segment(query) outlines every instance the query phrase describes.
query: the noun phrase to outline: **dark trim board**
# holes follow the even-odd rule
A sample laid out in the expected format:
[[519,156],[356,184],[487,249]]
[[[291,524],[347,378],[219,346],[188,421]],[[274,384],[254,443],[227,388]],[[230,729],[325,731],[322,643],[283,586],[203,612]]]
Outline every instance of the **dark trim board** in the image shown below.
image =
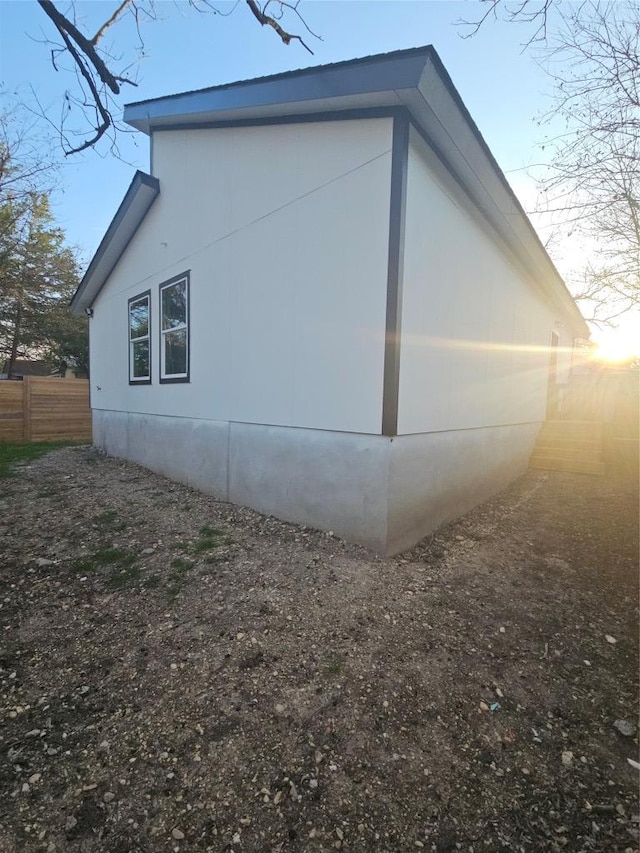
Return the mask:
[[539,285],[545,299],[570,318],[571,325],[587,337],[587,328],[566,287],[460,96],[434,48],[427,45],[419,47],[220,85],[133,103],[125,106],[124,121],[150,135],[154,130],[237,127],[344,118],[380,114],[403,107],[409,110],[416,130],[426,132],[430,145],[481,212]]
[[199,113],[205,121],[207,112],[213,120],[215,112],[239,113],[254,110],[271,111],[272,115],[285,112],[299,104],[308,103],[310,110],[326,99],[342,98],[346,109],[354,105],[346,102],[355,98],[368,98],[371,106],[380,105],[379,99],[373,104],[378,96],[387,96],[398,100],[394,93],[418,86],[425,64],[434,50],[430,45],[416,48],[291,71],[266,77],[228,83],[220,85],[132,103],[125,105],[124,121],[147,134],[164,118],[169,125],[173,116],[179,121],[182,116]]
[[384,118],[391,118],[408,113],[405,107],[381,107],[379,108],[365,108],[342,110],[335,110],[317,113],[305,113],[259,118],[236,119],[202,122],[185,122],[177,124],[156,125],[151,128],[150,132],[151,138],[155,132],[164,132],[178,130],[201,130],[235,128],[242,128],[296,124]]
[[[160,283],[158,286],[158,296],[159,300],[158,311],[159,321],[158,325],[159,343],[159,384],[169,384],[190,383],[190,352],[191,334],[190,311],[191,294],[190,289],[190,275],[191,269],[186,271]],[[186,293],[187,297],[186,304],[186,376],[163,376],[163,348],[164,344],[162,324],[162,293],[163,289],[184,280],[186,281]]]
[[[127,304],[127,326],[128,348],[128,364],[129,386],[148,385],[152,385],[152,332],[151,334],[152,322],[151,289],[147,290],[128,299]],[[130,309],[132,304],[145,298],[148,300],[148,335],[147,335],[149,346],[149,378],[145,379],[132,379],[131,374],[131,351],[132,349]]]
[[[415,128],[492,227],[536,282],[545,300],[567,317],[574,330],[588,336],[586,325],[562,281],[432,46],[426,46],[258,78],[138,102],[125,107],[124,121],[152,136],[153,130],[249,127],[384,117],[397,118],[406,109]],[[75,314],[89,308],[107,280],[160,189],[156,179],[138,174],[71,303]],[[154,158],[151,150],[151,170],[155,170]]]
[[387,294],[383,386],[382,431],[383,436],[396,436],[398,428],[398,413],[402,304],[403,267],[405,235],[406,201],[410,121],[408,111],[405,110],[394,118],[391,175]]
[[[296,78],[313,77],[323,76],[336,71],[341,72],[359,66],[370,66],[376,64],[387,64],[396,60],[405,61],[414,57],[418,59],[429,56],[438,56],[433,45],[425,45],[407,49],[400,49],[380,54],[343,60],[337,62],[312,66],[300,69],[296,69],[256,78],[250,78],[153,98],[146,99],[126,104],[126,108],[139,107],[154,104],[164,103],[192,95],[205,95],[230,90],[237,90],[247,87],[253,87],[257,84],[268,84],[281,82],[287,85]],[[418,73],[422,70],[418,66]],[[407,73],[411,74],[413,68]]]
[[94,299],[124,253],[138,228],[160,191],[160,185],[158,179],[141,171],[137,171],[90,264],[70,304],[71,312],[81,314],[84,309],[90,307]]

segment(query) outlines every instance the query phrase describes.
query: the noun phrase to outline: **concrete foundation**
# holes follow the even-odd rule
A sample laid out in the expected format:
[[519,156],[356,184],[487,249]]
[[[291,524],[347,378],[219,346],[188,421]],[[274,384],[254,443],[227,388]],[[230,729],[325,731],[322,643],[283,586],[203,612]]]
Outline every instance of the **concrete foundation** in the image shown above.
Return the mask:
[[110,455],[134,461],[160,474],[229,501],[287,520],[323,529],[381,553],[392,554],[407,549],[436,527],[458,516],[499,491],[524,471],[540,424],[527,424],[394,437],[202,420],[93,409],[94,443]]
[[434,529],[467,512],[504,488],[526,470],[540,424],[523,424],[402,436],[392,439],[388,493],[388,531],[386,551],[391,554],[406,550]]

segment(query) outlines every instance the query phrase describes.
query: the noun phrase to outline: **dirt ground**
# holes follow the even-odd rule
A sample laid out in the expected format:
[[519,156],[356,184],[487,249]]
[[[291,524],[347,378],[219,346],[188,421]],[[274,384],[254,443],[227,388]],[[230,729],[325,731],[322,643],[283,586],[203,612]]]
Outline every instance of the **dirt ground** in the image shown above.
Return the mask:
[[0,502],[0,753],[0,851],[173,852],[284,853],[327,851],[635,851],[638,846],[637,754],[638,498],[635,480],[532,471],[499,496],[397,558],[382,559],[327,534],[288,524],[224,503],[87,448],[57,450],[2,482]]

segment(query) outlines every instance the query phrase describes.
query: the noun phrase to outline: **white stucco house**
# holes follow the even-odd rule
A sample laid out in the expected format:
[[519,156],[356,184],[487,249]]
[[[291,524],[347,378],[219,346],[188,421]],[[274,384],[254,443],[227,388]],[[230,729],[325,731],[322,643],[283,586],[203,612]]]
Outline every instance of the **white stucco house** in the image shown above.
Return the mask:
[[150,174],[137,172],[73,300],[72,309],[90,314],[91,396],[95,445],[234,503],[323,529],[389,554],[407,548],[435,527],[490,496],[524,471],[555,385],[566,380],[574,337],[588,335],[583,319],[432,47],[424,47],[143,101],[126,107],[124,121],[150,137]]

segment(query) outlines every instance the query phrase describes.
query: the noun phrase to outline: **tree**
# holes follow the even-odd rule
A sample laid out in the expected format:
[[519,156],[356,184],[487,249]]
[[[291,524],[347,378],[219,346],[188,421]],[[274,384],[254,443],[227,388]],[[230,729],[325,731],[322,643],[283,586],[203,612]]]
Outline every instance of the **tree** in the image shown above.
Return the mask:
[[565,120],[565,134],[553,143],[553,157],[542,187],[547,209],[561,212],[570,228],[585,236],[595,247],[594,258],[585,274],[586,288],[577,291],[577,297],[589,300],[596,310],[593,319],[598,320],[605,305],[610,317],[640,303],[640,10],[636,4],[602,4],[588,2],[563,15],[561,27],[550,42],[545,62],[556,83],[555,115]]
[[[106,135],[111,134],[112,144],[119,126],[115,117],[118,106],[117,97],[121,94],[122,86],[137,86],[132,73],[138,61],[144,54],[144,42],[141,31],[142,24],[157,18],[157,8],[154,0],[119,0],[93,34],[83,31],[76,14],[76,3],[72,1],[66,14],[52,0],[38,0],[39,5],[53,26],[57,40],[50,42],[53,67],[58,70],[65,59],[69,59],[76,78],[75,90],[66,90],[64,111],[59,128],[64,154],[73,154],[94,146]],[[314,35],[306,24],[298,9],[300,0],[262,0],[245,0],[245,6],[259,24],[274,31],[285,45],[296,41],[309,52],[313,52],[301,36],[284,28],[285,17],[295,19],[310,35]],[[133,24],[139,39],[138,57],[115,58],[104,45],[104,36],[119,22]],[[238,3],[229,12],[224,13],[209,0],[189,0],[189,6],[198,13],[232,14]],[[74,116],[79,114],[82,118],[80,127],[70,127],[69,122],[72,110]]]
[[539,174],[543,211],[551,214],[565,234],[584,239],[593,258],[572,284],[577,298],[589,304],[594,322],[610,321],[640,301],[640,6],[630,2],[584,2],[568,7],[555,0],[533,3],[527,0],[507,6],[500,0],[482,0],[486,8],[480,19],[466,24],[471,27],[466,35],[472,35],[491,16],[503,15],[508,21],[529,23],[527,46],[536,45],[541,64],[554,80],[555,102],[545,120],[563,123],[563,132],[546,143],[553,155]]
[[554,0],[522,0],[508,5],[502,0],[479,0],[482,10],[482,14],[472,20],[463,19],[458,22],[467,29],[463,37],[467,38],[476,35],[485,22],[492,18],[496,20],[502,15],[506,20],[512,23],[524,23],[530,26],[526,43],[527,46],[539,41],[545,41],[547,34],[547,26],[551,8],[554,4]]
[[79,280],[78,266],[73,252],[66,246],[63,232],[53,225],[49,200],[56,179],[56,170],[51,148],[26,113],[16,108],[0,114],[0,367],[8,361],[11,374],[17,357],[32,356],[47,361],[51,367],[58,367],[61,361],[72,361],[81,370],[88,371],[88,334],[86,318],[72,316],[67,308]]
[[0,223],[4,225],[0,238],[0,360],[6,364],[6,371],[11,379],[17,358],[37,357],[55,367],[63,360],[73,359],[82,370],[87,367],[87,319],[69,315],[68,305],[79,281],[78,268],[73,252],[64,245],[64,233],[52,224],[48,194],[35,192],[18,200],[5,196],[0,203]]

